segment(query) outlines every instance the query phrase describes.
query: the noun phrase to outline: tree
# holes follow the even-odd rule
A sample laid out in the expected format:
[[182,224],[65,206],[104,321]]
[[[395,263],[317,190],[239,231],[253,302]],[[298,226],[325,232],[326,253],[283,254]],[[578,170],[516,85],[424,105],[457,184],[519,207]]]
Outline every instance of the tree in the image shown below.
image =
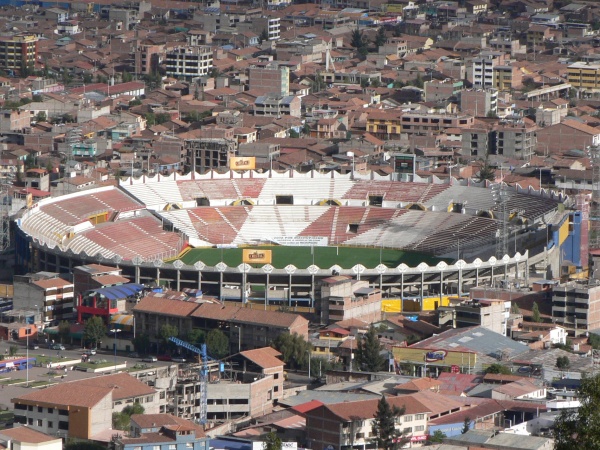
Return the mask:
[[556,361],[556,367],[562,370],[565,369],[568,369],[570,365],[570,361],[568,357],[566,356],[559,356]]
[[600,347],[600,335],[592,333],[590,333],[588,339],[588,344],[592,346],[593,349],[599,349]]
[[259,43],[261,44],[269,40],[269,36],[267,30],[265,29],[264,28],[259,36]]
[[397,418],[403,415],[405,410],[396,406],[391,407],[384,394],[379,401],[372,425],[372,434],[375,438],[377,442],[377,448],[385,450],[389,450],[401,447],[408,441],[402,438],[402,433],[396,427]]
[[271,432],[269,433],[268,433],[263,444],[263,450],[281,450],[282,448],[282,442],[281,440],[275,432]]
[[520,309],[517,303],[515,301],[511,306],[511,313],[514,314],[520,314]]
[[173,325],[169,324],[163,324],[160,329],[159,332],[160,337],[166,347],[169,347],[171,343],[170,338],[173,337],[178,337],[179,331],[177,327]]
[[424,87],[424,83],[423,79],[420,74],[417,74],[417,77],[412,81],[412,85],[416,87],[421,89]]
[[286,333],[281,333],[273,343],[273,347],[282,353],[282,358],[284,362],[294,369],[296,368],[303,367],[307,364],[309,355],[311,350],[311,344],[304,339],[304,337],[296,333],[292,334]]
[[40,111],[36,116],[36,122],[44,122],[47,120],[47,116],[45,112],[44,111]]
[[534,302],[532,308],[532,321],[538,323],[542,321],[541,318],[538,305],[537,306],[537,302]]
[[494,168],[490,165],[487,156],[483,163],[480,167],[479,173],[477,179],[478,182],[490,181],[492,182],[495,180],[496,176]]
[[512,374],[510,368],[498,363],[492,363],[485,371],[485,373],[494,374],[501,374],[508,375]]
[[66,339],[70,337],[71,331],[69,322],[65,320],[64,320],[59,323],[58,328],[58,335],[60,339],[61,344],[64,343],[64,339]]
[[121,81],[124,82],[129,82],[133,80],[133,75],[129,72],[123,72],[121,75]]
[[204,331],[198,328],[194,328],[187,334],[186,338],[188,342],[193,345],[200,345],[204,343],[206,338],[205,333]]
[[101,317],[95,316],[87,320],[85,323],[83,336],[86,341],[92,342],[94,347],[98,347],[98,343],[106,336],[107,329]]
[[465,417],[463,424],[463,427],[461,433],[464,434],[465,434],[470,430],[471,426],[471,420],[469,417]]
[[372,324],[364,337],[364,338],[358,340],[356,355],[357,364],[359,370],[364,370],[370,372],[376,372],[382,370],[385,364],[385,359],[381,354],[382,347],[380,343],[375,329]]
[[600,422],[600,374],[596,376],[582,379],[581,385],[578,391],[578,397],[581,404],[578,409],[564,409],[554,422],[554,430],[555,450],[569,450],[573,449],[590,450],[599,448],[600,438],[600,427],[597,426]]
[[137,414],[144,414],[145,410],[143,406],[137,402],[132,405],[127,405],[121,412],[117,412],[113,413],[112,419],[113,425],[113,429],[124,430],[130,430],[130,419],[132,415]]
[[229,351],[229,339],[221,330],[217,329],[213,329],[207,334],[206,339],[207,350],[209,355],[215,359],[219,359],[227,355]]
[[147,126],[154,126],[156,123],[156,117],[154,113],[150,113],[150,112],[145,114],[145,118],[147,123]]
[[429,436],[428,441],[431,443],[442,443],[443,441],[447,436],[447,435],[440,430],[436,430],[434,433]]
[[375,46],[379,47],[383,45],[384,45],[387,39],[386,38],[384,27],[380,27],[375,37],[373,43],[374,41]]
[[356,48],[357,52],[358,52],[359,56],[364,57],[368,54],[368,39],[357,27],[352,33],[351,37],[351,41],[350,43],[352,47]]
[[171,120],[171,118],[169,114],[167,113],[159,113],[155,115],[155,120],[156,124],[161,124]]
[[149,350],[150,346],[150,339],[148,335],[143,333],[139,333],[132,341],[135,351],[136,351],[142,354],[147,354]]

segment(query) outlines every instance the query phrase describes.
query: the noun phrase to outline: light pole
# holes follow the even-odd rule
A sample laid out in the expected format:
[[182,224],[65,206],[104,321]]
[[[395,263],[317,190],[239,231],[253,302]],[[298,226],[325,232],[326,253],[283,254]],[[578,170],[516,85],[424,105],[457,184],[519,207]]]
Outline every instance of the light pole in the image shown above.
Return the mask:
[[29,325],[26,330],[26,386],[29,387],[29,336],[30,330]]
[[114,361],[115,371],[116,373],[117,367],[117,334],[122,331],[116,327],[110,330],[111,333],[114,333]]
[[238,328],[238,353],[241,352],[241,336],[242,330],[241,325],[234,325],[235,328]]
[[311,350],[309,349],[307,350],[308,356],[308,369],[309,385],[311,381]]
[[331,359],[331,346],[330,333],[327,333],[326,335],[328,339],[328,361],[332,360]]

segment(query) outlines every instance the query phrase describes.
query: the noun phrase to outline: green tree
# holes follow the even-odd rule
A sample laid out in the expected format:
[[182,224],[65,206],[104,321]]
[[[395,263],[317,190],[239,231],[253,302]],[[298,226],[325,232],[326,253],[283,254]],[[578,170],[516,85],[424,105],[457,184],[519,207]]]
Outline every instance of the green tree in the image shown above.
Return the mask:
[[85,340],[94,344],[93,347],[98,347],[98,343],[106,336],[107,329],[101,317],[95,316],[89,319],[85,322],[84,331],[83,335]]
[[570,365],[570,361],[568,357],[566,356],[559,356],[556,361],[556,367],[562,370],[565,369],[568,369]]
[[159,334],[160,338],[166,347],[170,347],[171,343],[170,338],[173,337],[178,337],[179,331],[177,327],[173,325],[169,324],[163,324],[159,330]]
[[281,440],[275,432],[271,432],[269,433],[268,433],[263,444],[263,450],[281,450],[282,448],[282,442]]
[[265,29],[263,29],[259,36],[259,43],[261,44],[269,40],[269,36],[267,30]]
[[47,120],[47,116],[45,112],[44,111],[40,111],[36,116],[35,120],[37,121],[35,122],[44,122]]
[[9,350],[9,356],[13,357],[13,356],[17,355],[19,348],[15,345],[10,345]]
[[564,409],[554,422],[554,438],[555,442],[554,447],[555,450],[570,450],[574,449],[589,450],[595,450],[600,448],[600,415],[600,374],[596,376],[582,379],[581,385],[578,391],[578,397],[581,404],[578,409]]
[[91,73],[90,73],[87,72],[83,74],[82,80],[84,84],[91,84],[93,80],[93,77]]
[[517,303],[515,301],[511,306],[511,313],[514,314],[520,314],[520,309]]
[[303,336],[296,333],[292,334],[286,333],[281,333],[273,343],[273,347],[279,351],[282,355],[282,359],[290,368],[295,369],[300,367],[304,367],[307,365],[309,356],[311,349],[311,344],[305,340]]
[[508,375],[512,374],[510,368],[498,363],[492,363],[485,371],[485,373],[494,374],[501,374]]
[[495,169],[491,166],[487,157],[486,157],[481,166],[477,178],[477,182],[489,181],[493,182],[496,178]]
[[417,76],[412,82],[413,86],[417,87],[422,89],[424,87],[424,83],[423,79],[420,74],[417,74]]
[[167,113],[159,113],[155,115],[155,120],[156,124],[161,124],[169,121],[170,119],[171,121],[171,116]]
[[139,333],[132,341],[135,351],[142,354],[147,354],[149,350],[150,346],[150,339],[148,335],[143,333]]
[[443,441],[447,436],[447,435],[440,430],[436,430],[434,433],[429,436],[428,441],[431,443],[442,443]]
[[65,340],[69,338],[71,333],[70,324],[68,321],[64,320],[59,323],[58,328],[58,334],[61,343],[64,343],[64,339]]
[[364,338],[358,340],[356,355],[357,364],[359,370],[364,370],[370,372],[376,372],[382,370],[385,364],[385,357],[381,356],[382,347],[380,343],[375,329],[372,324],[364,337]]
[[229,339],[221,330],[217,329],[213,329],[207,334],[206,339],[207,351],[210,356],[216,359],[219,359],[225,356],[229,353]]
[[205,343],[206,336],[204,331],[198,328],[193,328],[188,333],[186,337],[187,341],[188,342],[193,345],[198,346],[204,343]]
[[142,104],[142,101],[139,99],[134,99],[129,102],[129,107],[131,107],[138,106]]
[[402,447],[408,440],[402,438],[402,433],[396,427],[397,418],[401,417],[405,412],[404,408],[400,408],[397,406],[391,406],[383,394],[379,401],[372,425],[372,434],[376,440],[378,449],[389,450]]
[[384,27],[380,27],[375,37],[373,43],[374,41],[375,46],[379,47],[383,45],[384,45],[387,39],[386,38]]
[[299,138],[300,136],[300,134],[296,131],[294,129],[290,129],[289,132],[289,137],[292,138]]
[[133,75],[129,72],[122,72],[121,77],[121,81],[124,82],[129,82],[133,80]]
[[588,339],[588,344],[592,346],[593,349],[599,349],[600,347],[600,335],[592,333],[590,333]]
[[539,310],[539,306],[538,308],[537,302],[534,302],[532,308],[532,318],[533,322],[539,323],[543,320],[541,320],[541,316]]
[[471,426],[471,420],[469,417],[465,417],[463,424],[463,427],[461,433],[464,434],[465,434],[470,430]]
[[145,114],[145,118],[147,123],[147,126],[154,126],[156,123],[156,118],[155,114],[150,112]]
[[137,402],[132,405],[128,405],[121,412],[117,412],[113,413],[112,419],[113,425],[113,429],[123,430],[125,431],[130,429],[130,420],[132,415],[137,414],[144,414],[145,411],[143,406]]

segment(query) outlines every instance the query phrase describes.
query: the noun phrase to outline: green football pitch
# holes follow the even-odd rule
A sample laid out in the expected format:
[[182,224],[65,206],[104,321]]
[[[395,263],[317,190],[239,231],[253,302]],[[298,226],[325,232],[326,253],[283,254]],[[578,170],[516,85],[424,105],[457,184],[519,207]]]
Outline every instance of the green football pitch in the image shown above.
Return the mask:
[[[387,249],[339,246],[341,247],[257,246],[246,248],[259,249],[272,249],[272,265],[276,268],[281,269],[290,264],[302,269],[306,268],[312,264],[324,269],[336,265],[348,270],[357,264],[361,264],[367,268],[375,268],[380,262],[389,267],[395,267],[402,263],[415,268],[419,263],[424,262],[430,265],[436,265],[440,260],[450,261],[421,253],[409,252],[393,249]],[[214,266],[222,261],[230,267],[235,267],[242,263],[242,248],[194,248],[180,258],[186,265],[192,265],[199,260],[209,266]],[[253,267],[261,267],[263,264],[252,264]]]

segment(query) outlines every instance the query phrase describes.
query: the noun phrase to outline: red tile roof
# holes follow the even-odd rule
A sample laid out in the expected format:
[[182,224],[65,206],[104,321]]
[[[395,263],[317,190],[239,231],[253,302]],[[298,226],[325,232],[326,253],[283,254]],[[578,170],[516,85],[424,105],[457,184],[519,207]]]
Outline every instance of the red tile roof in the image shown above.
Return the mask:
[[0,437],[7,437],[11,440],[20,443],[38,444],[53,441],[59,440],[61,438],[54,437],[33,429],[26,426],[23,426],[14,428],[10,429],[7,429],[0,431]]
[[270,351],[262,348],[256,349],[239,352],[242,356],[264,369],[275,368],[284,366],[284,362],[275,357]]

